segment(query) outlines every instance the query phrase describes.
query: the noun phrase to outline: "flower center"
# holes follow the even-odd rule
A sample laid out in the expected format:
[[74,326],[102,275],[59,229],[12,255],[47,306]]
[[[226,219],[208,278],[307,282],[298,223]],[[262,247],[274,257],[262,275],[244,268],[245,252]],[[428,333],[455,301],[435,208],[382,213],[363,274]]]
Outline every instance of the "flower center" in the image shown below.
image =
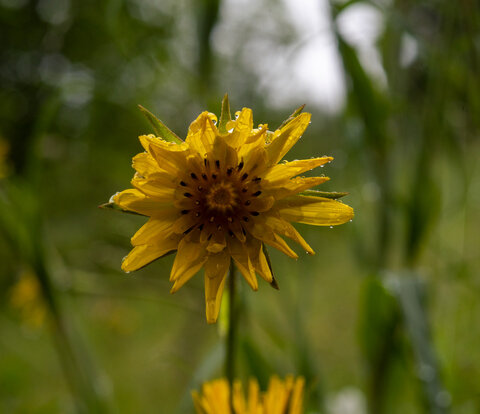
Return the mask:
[[224,182],[219,183],[212,186],[206,196],[206,205],[209,209],[216,210],[220,210],[223,212],[230,209],[231,210],[237,203],[237,197],[236,192],[231,182]]
[[248,227],[253,219],[266,209],[268,202],[263,198],[261,188],[261,178],[252,174],[252,170],[246,171],[243,160],[237,166],[225,165],[219,160],[210,163],[206,157],[204,163],[205,168],[199,168],[192,171],[187,171],[179,183],[178,194],[181,200],[182,214],[186,216],[184,220],[186,225],[191,226],[183,233],[188,234],[194,228],[200,229],[207,239],[220,232],[224,232],[232,237],[237,237],[240,241],[244,242],[246,238]]

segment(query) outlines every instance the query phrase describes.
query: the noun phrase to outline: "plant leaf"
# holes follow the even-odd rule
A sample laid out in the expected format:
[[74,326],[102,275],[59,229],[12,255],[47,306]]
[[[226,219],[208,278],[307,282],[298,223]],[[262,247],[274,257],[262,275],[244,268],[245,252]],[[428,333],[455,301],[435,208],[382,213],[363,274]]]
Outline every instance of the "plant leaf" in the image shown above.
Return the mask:
[[270,282],[270,284],[274,289],[279,290],[279,286],[277,281],[275,278],[272,265],[271,262],[267,248],[268,247],[264,244],[266,243],[262,243],[263,251],[272,276],[272,282]]
[[219,123],[218,129],[221,134],[225,134],[228,132],[226,126],[227,124],[231,119],[230,105],[229,103],[228,94],[226,93],[223,98],[222,103],[221,113]]
[[305,104],[304,104],[299,107],[285,120],[282,123],[278,128],[279,129],[280,129],[293,119],[300,115],[302,112],[305,106]]
[[300,193],[299,194],[299,195],[310,196],[327,198],[332,199],[338,199],[345,196],[349,194],[348,192],[328,192],[313,190],[307,190]]
[[167,141],[172,142],[179,144],[183,142],[175,133],[168,128],[165,124],[149,111],[141,105],[138,105],[140,109],[152,126],[154,131],[157,136]]
[[149,217],[142,214],[124,209],[119,206],[113,202],[108,202],[98,206],[99,208],[106,209],[111,209],[119,211],[126,213],[147,217]]

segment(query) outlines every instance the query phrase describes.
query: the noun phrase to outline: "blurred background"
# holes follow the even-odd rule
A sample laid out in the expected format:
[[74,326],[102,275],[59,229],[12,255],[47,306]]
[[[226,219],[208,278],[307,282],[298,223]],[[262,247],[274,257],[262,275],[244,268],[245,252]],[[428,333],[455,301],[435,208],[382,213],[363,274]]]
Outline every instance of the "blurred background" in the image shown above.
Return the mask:
[[480,412],[480,268],[478,231],[480,227],[480,10],[477,2],[391,0],[332,2],[325,0],[105,0],[0,0],[0,413],[193,413],[190,391],[223,374],[224,325],[207,326],[204,313],[203,275],[198,275],[172,297],[168,277],[173,257],[165,258],[133,274],[122,274],[119,264],[130,248],[129,239],[145,219],[96,208],[114,193],[129,187],[131,158],[142,150],[136,136],[153,131],[136,106],[143,104],[183,138],[191,121],[204,109],[219,114],[221,97],[228,91],[233,111],[252,107],[255,124],[267,123],[272,131],[301,103],[312,113],[312,124],[287,159],[332,155],[336,160],[321,171],[332,178],[321,190],[350,192],[344,201],[355,208],[355,221],[333,229],[296,226],[318,254],[294,261],[270,250],[280,292],[261,282],[258,293],[241,284],[242,317],[240,323],[237,366],[240,379],[256,376],[264,389],[270,375],[300,374],[307,378],[306,412],[331,414],[436,413],[472,414]]

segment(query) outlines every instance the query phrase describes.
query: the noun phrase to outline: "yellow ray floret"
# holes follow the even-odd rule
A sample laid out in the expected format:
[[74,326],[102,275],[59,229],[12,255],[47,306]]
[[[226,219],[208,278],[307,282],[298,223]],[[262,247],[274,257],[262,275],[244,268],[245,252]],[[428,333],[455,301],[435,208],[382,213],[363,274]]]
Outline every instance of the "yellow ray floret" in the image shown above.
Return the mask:
[[304,380],[301,376],[295,379],[293,376],[287,376],[284,381],[275,376],[270,378],[268,389],[264,392],[260,392],[258,382],[254,379],[250,379],[248,387],[248,393],[244,393],[242,385],[240,381],[236,380],[233,385],[233,390],[226,379],[218,379],[203,384],[201,392],[193,391],[192,394],[195,409],[197,414],[303,414],[303,400]]
[[110,204],[117,208],[149,217],[148,221],[131,239],[133,249],[122,263],[122,269],[127,272],[134,271],[171,252],[177,252],[170,276],[173,294],[203,267],[205,271],[205,301],[207,321],[213,324],[217,319],[224,285],[230,263],[234,262],[253,291],[258,289],[257,275],[275,286],[271,268],[266,256],[266,245],[276,248],[292,258],[298,257],[283,237],[298,243],[309,255],[315,252],[290,222],[303,223],[320,226],[332,226],[347,222],[353,218],[353,209],[325,193],[320,193],[324,198],[301,193],[327,181],[328,177],[303,177],[299,175],[334,160],[326,156],[288,162],[280,162],[302,135],[310,122],[310,113],[296,113],[276,131],[268,132],[266,123],[254,128],[252,111],[245,107],[234,120],[223,122],[223,113],[217,128],[217,117],[205,111],[191,124],[185,141],[169,142],[153,135],[141,135],[140,141],[145,151],[135,156],[131,162],[136,172],[132,180],[133,188],[114,194]]

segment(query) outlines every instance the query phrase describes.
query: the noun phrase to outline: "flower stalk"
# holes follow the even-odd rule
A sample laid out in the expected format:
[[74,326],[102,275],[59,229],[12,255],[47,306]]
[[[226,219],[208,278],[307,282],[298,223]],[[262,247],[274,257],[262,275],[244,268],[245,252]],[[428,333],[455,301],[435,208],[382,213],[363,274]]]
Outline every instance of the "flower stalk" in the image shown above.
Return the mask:
[[229,303],[228,325],[227,329],[226,342],[225,365],[225,374],[231,388],[232,387],[235,376],[235,362],[236,342],[238,327],[238,308],[236,300],[236,274],[234,262],[231,260],[230,268],[230,272],[228,285]]

